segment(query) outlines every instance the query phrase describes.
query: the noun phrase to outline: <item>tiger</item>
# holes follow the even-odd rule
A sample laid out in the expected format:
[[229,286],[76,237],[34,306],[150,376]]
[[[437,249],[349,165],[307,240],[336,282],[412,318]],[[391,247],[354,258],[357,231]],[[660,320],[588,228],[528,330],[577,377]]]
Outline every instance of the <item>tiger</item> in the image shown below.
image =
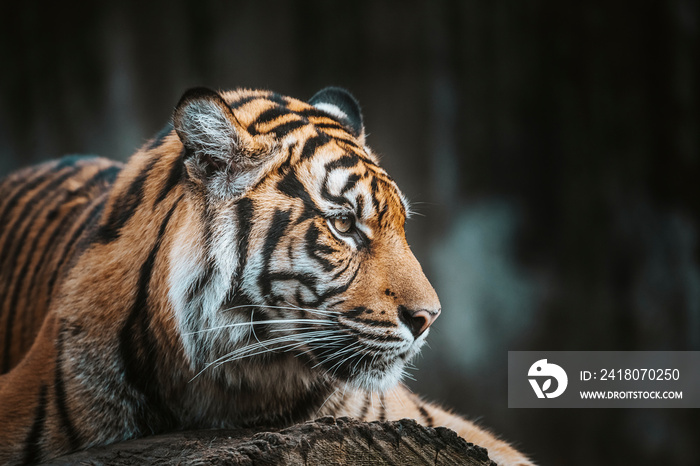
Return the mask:
[[123,163],[95,156],[69,156],[20,170],[0,181],[0,365],[0,464],[31,464],[83,449],[171,431],[206,428],[277,427],[328,416],[384,421],[411,418],[426,426],[449,426],[468,441],[486,448],[491,459],[502,465],[532,465],[531,460],[507,443],[473,423],[412,393],[401,381],[407,365],[419,351],[441,310],[440,301],[405,239],[405,223],[411,214],[409,203],[367,144],[361,107],[355,98],[343,88],[327,87],[306,102],[265,90],[239,89],[227,92],[194,87],[182,96],[165,128]]

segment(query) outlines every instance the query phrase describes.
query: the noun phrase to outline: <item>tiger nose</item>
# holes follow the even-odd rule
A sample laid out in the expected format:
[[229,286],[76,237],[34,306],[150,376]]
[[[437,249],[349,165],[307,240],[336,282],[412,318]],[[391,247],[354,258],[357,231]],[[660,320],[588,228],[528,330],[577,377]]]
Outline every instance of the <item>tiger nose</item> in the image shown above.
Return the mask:
[[437,318],[442,310],[440,308],[435,311],[423,310],[412,310],[408,309],[403,306],[399,306],[399,318],[411,331],[414,337],[417,338],[427,330]]

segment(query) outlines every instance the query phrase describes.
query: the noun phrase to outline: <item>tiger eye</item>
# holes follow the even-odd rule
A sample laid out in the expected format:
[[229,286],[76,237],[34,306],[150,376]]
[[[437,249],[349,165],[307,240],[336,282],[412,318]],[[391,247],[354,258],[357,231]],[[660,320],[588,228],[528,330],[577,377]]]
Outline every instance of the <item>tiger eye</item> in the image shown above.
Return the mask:
[[334,226],[338,232],[343,233],[347,233],[351,229],[353,225],[353,221],[351,217],[346,215],[345,215],[334,218]]

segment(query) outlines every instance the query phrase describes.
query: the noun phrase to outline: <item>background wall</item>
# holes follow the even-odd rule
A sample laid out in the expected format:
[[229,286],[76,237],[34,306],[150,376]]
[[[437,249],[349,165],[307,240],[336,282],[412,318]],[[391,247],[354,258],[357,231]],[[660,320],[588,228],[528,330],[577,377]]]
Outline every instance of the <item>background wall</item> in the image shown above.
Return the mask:
[[500,1],[268,1],[254,3],[171,0],[80,4],[21,2],[3,5],[0,29],[0,176],[20,166],[69,153],[94,153],[123,160],[163,126],[184,89],[201,84],[215,88],[262,87],[305,99],[327,84],[348,87],[363,104],[370,145],[383,156],[383,163],[422,214],[408,224],[409,240],[441,297],[443,309],[410,386],[492,427],[543,464],[670,464],[700,464],[698,416],[695,410],[516,410],[507,408],[507,350],[700,350],[700,255],[698,244],[700,201],[699,4],[692,0],[622,2]]

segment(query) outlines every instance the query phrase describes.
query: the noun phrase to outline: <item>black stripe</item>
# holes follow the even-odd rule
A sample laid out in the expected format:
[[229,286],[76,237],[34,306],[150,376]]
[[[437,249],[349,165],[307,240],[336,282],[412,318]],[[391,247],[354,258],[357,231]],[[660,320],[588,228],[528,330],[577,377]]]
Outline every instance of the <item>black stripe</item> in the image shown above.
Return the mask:
[[379,407],[380,411],[379,413],[378,420],[383,423],[386,419],[386,414],[385,395],[382,391],[382,393],[380,393]]
[[[48,224],[54,220],[58,214],[60,207],[65,205],[71,200],[83,195],[91,195],[90,191],[99,183],[109,183],[113,182],[121,168],[114,166],[110,166],[99,171],[86,181],[77,189],[69,191],[64,190],[61,194],[67,193],[55,203],[53,207],[46,215],[40,226],[33,226],[40,213],[43,213],[51,197],[47,196],[42,204],[36,207],[35,212],[31,219],[26,226],[37,232],[34,237],[31,245],[28,250],[27,258],[23,265],[12,293],[10,308],[15,309],[19,298],[22,285],[25,279],[33,279],[38,270],[34,269],[30,274],[29,268],[37,251],[39,242],[47,228]],[[17,255],[22,248],[19,244],[15,249],[15,256],[9,269],[14,271]],[[66,222],[70,219],[70,215],[64,217],[59,221]],[[19,238],[24,238],[26,234],[26,228],[24,232],[20,233]],[[54,242],[48,242],[45,250],[52,246]],[[42,262],[37,262],[37,267],[41,266]]]
[[78,241],[86,230],[92,226],[102,212],[106,202],[106,198],[98,199],[93,200],[92,206],[89,206],[85,219],[75,230],[72,235],[64,246],[61,256],[55,267],[51,276],[48,281],[47,296],[49,301],[52,299],[53,289],[63,267],[71,257],[71,252],[73,252],[73,247]]
[[5,204],[0,212],[0,220],[4,220],[7,214],[12,211],[20,199],[23,198],[26,193],[34,189],[45,180],[45,177],[56,171],[55,161],[54,163],[38,166],[35,172],[34,170],[27,179],[19,180],[20,185],[18,190],[13,193]]
[[276,106],[263,111],[247,128],[247,132],[253,136],[259,134],[257,127],[265,124],[270,123],[279,118],[285,115],[292,113],[288,108],[280,106]]
[[[0,211],[3,216],[6,214],[6,207],[10,199],[15,196],[18,189],[22,189],[23,187],[28,181],[26,177],[22,177],[19,173],[14,173],[0,178]],[[32,174],[36,175],[36,169]],[[4,218],[0,216],[0,220]]]
[[270,275],[270,264],[272,256],[282,236],[284,236],[286,229],[290,222],[291,212],[276,209],[267,232],[265,243],[262,251],[263,259],[263,270],[258,277],[258,283],[263,297],[268,297],[271,290],[272,278]]
[[[263,323],[256,323],[271,319],[258,307],[246,309],[251,312],[246,317],[250,318],[253,323],[250,328],[256,339],[263,342],[271,338],[271,325]],[[238,292],[230,303],[232,304],[231,308],[235,308],[235,311],[239,311],[245,309],[240,307],[246,305],[253,303],[245,293]]]
[[321,196],[327,200],[338,205],[344,205],[349,201],[342,195],[335,195],[330,193],[328,186],[330,176],[330,172],[326,172],[322,183]]
[[342,276],[345,273],[352,263],[352,260],[349,260],[345,261],[345,265],[335,272],[332,279],[336,280]]
[[327,112],[315,107],[310,107],[297,112],[301,115],[305,117],[330,119],[331,120],[336,121],[335,117]]
[[154,139],[149,146],[147,150],[152,150],[162,145],[167,136],[172,132],[173,128],[173,124],[170,122],[157,133]]
[[[255,311],[260,308],[245,307],[253,305],[253,300],[242,290],[240,286],[237,286],[228,292],[223,304],[221,308],[222,312],[234,312],[244,316],[248,319],[250,319],[251,315],[256,316],[254,315],[260,316],[261,315]],[[261,320],[254,318],[254,320]]]
[[[96,156],[74,155],[69,156],[65,156],[59,159],[47,162],[26,170],[28,174],[23,177],[18,177],[20,172],[0,179],[0,184],[4,185],[3,189],[20,187],[25,192],[32,189],[42,182],[46,177],[67,167],[75,167],[79,162],[84,161],[88,162]],[[10,197],[10,201],[6,203],[2,203],[2,212],[0,215],[0,219],[5,216],[10,208],[10,204],[16,205],[16,201],[20,199],[23,194],[21,191],[14,191]],[[9,193],[4,193],[4,195],[9,195]]]
[[341,157],[337,159],[333,160],[329,162],[325,165],[325,171],[331,171],[340,168],[352,168],[359,164],[360,158],[357,154],[351,153],[346,153]]
[[[47,260],[50,252],[54,251],[57,242],[70,228],[74,219],[74,214],[86,206],[82,205],[74,205],[70,211],[59,220],[59,223],[52,233],[45,246],[37,263],[37,267],[34,271],[28,291],[28,296],[34,296],[35,292],[34,291],[38,285],[38,280],[41,275],[41,271],[48,267]],[[51,217],[52,212],[48,213]],[[59,213],[57,212],[52,215],[56,215]]]
[[144,169],[132,180],[125,192],[118,195],[112,204],[108,217],[105,223],[101,225],[97,235],[97,239],[104,244],[117,240],[123,227],[134,214],[142,202],[145,181],[148,177],[157,159],[154,158],[149,161]]
[[[360,316],[366,313],[370,313],[370,314],[374,311],[363,306],[359,306],[355,308],[350,310],[345,311],[343,315],[347,318],[355,318]],[[369,310],[371,312],[366,312]]]
[[237,109],[250,102],[256,100],[264,99],[266,97],[254,95],[250,95],[239,99],[230,103],[229,107],[233,110]]
[[[295,142],[289,145],[288,150],[287,156],[284,160],[282,164],[276,170],[277,174],[282,175],[286,175],[289,171],[293,154],[298,144],[299,143]],[[259,183],[264,182],[265,178],[259,182]]]
[[365,392],[364,402],[359,413],[358,418],[361,421],[365,421],[366,416],[368,412],[371,400],[371,393],[369,392]]
[[404,338],[396,336],[390,334],[378,335],[368,334],[360,330],[352,328],[346,325],[341,325],[343,326],[339,330],[346,334],[354,336],[354,337],[361,338],[365,341],[365,345],[370,346],[377,349],[383,350],[384,348],[380,346],[372,345],[372,341],[391,342],[405,342]]
[[[39,215],[44,211],[46,204],[55,199],[55,197],[48,194],[53,194],[56,190],[65,180],[74,175],[74,172],[66,172],[54,179],[48,184],[35,193],[25,204],[21,212],[15,216],[17,224],[7,225],[9,232],[3,245],[0,257],[0,264],[8,271],[14,271],[25,239],[29,229],[33,227]],[[13,252],[7,264],[5,261],[7,252]],[[14,244],[16,239],[21,244]],[[11,280],[7,280],[8,288]],[[20,279],[24,275],[20,275]]]
[[[267,270],[265,276],[271,288],[271,283],[277,281],[297,281],[308,289],[314,296],[318,297],[318,293],[317,289],[318,279],[314,276],[308,273],[301,273],[289,271],[277,272],[270,272]],[[318,305],[312,305],[313,302],[302,301],[300,304],[304,307],[318,307]]]
[[265,96],[266,100],[268,100],[285,107],[289,105],[290,99],[287,97],[280,94],[274,92],[270,92],[267,96]]
[[325,383],[324,384],[310,387],[297,400],[290,410],[286,424],[298,423],[310,419],[315,413],[331,393],[331,387]]
[[[47,224],[51,219],[47,216],[39,227],[34,229],[37,231],[28,250],[20,271],[15,274],[16,278],[14,282],[8,278],[6,282],[7,287],[4,291],[0,291],[0,296],[7,296],[9,293],[9,299],[4,302],[9,302],[8,313],[7,319],[5,324],[6,328],[5,351],[9,352],[12,338],[15,334],[14,329],[14,321],[17,315],[18,310],[18,302],[21,295],[22,286],[26,279],[29,279],[29,267],[36,251],[38,242]],[[43,202],[34,213],[34,214],[18,237],[23,238],[28,234],[27,229],[33,227],[37,219],[38,215],[44,211]],[[22,243],[13,248],[14,253],[9,265],[7,267],[8,270],[16,270],[18,257],[23,248]],[[5,353],[3,356],[3,373],[10,369],[9,354]],[[56,205],[62,205],[61,199]],[[48,197],[44,200],[49,200],[52,198]],[[30,299],[32,295],[27,295]]]
[[349,316],[343,315],[347,319],[357,323],[359,323],[373,327],[388,328],[392,329],[397,326],[391,322],[384,321],[380,321]]
[[[16,258],[19,248],[14,245],[15,237],[18,236],[21,242],[24,238],[25,231],[27,227],[27,217],[34,209],[36,216],[41,209],[36,207],[37,202],[41,202],[42,206],[52,198],[48,194],[52,192],[69,177],[74,175],[74,170],[68,170],[65,172],[53,172],[57,176],[53,179],[45,178],[41,180],[48,183],[32,194],[26,202],[20,212],[15,214],[10,222],[5,222],[3,227],[8,233],[4,241],[0,246],[1,250],[0,255],[0,262],[5,270],[11,271],[15,268],[6,265],[5,261],[9,252],[14,251]],[[23,229],[20,235],[18,229]]]
[[168,177],[162,187],[154,203],[153,209],[155,209],[166,197],[170,192],[182,179],[184,175],[184,169],[185,149],[183,148],[179,157],[173,161],[169,171]]
[[358,216],[360,216],[361,217],[364,211],[364,199],[361,193],[356,196],[357,210]]
[[[364,152],[364,149],[358,145],[356,141],[352,139],[335,136],[332,138],[338,143],[344,144],[351,147],[360,152]],[[363,160],[367,163],[371,165],[377,165],[367,157],[363,157]]]
[[318,262],[324,272],[330,272],[335,268],[334,264],[324,257],[320,255],[323,254],[329,255],[337,252],[334,248],[318,242],[319,234],[319,230],[313,222],[310,222],[305,235],[305,241],[304,241],[307,254]]
[[253,204],[251,199],[247,197],[243,197],[237,202],[236,211],[237,231],[236,231],[238,250],[238,262],[235,280],[239,283],[241,283],[248,255],[249,242],[249,238],[252,227],[254,212]]
[[384,222],[385,219],[388,213],[389,209],[388,203],[385,201],[382,202],[382,207],[379,213],[378,217],[378,221],[382,227],[386,227],[386,222]]
[[[400,337],[396,337],[389,335],[371,335],[359,332],[352,331],[348,333],[357,333],[358,340],[362,341],[362,348],[358,349],[358,351],[364,351],[369,354],[382,353],[386,351],[387,347],[386,343],[405,343],[405,339]],[[397,356],[399,357],[406,358],[408,352],[403,352]],[[384,362],[383,365],[387,367],[391,364]],[[380,362],[376,362],[375,365],[380,364]]]
[[23,464],[29,465],[38,463],[42,457],[42,452],[40,442],[44,431],[46,419],[47,391],[47,387],[45,384],[41,386],[37,406],[35,411],[34,420],[29,433],[24,443],[24,455]]
[[322,134],[318,134],[320,135],[307,139],[305,142],[301,152],[300,158],[302,161],[311,158],[315,153],[318,148],[326,144],[329,140],[328,136]]
[[265,133],[274,133],[277,138],[282,138],[296,129],[307,125],[308,123],[302,120],[294,120],[279,125],[272,128]]
[[432,417],[425,408],[425,407],[416,400],[414,400],[414,402],[420,414],[423,419],[425,425],[429,427],[433,427],[434,425],[434,420]]
[[[348,178],[345,185],[344,186],[341,191],[341,194],[344,194],[354,188],[358,182],[362,177],[358,174],[351,174]],[[357,209],[361,212],[362,212],[362,209]]]
[[54,388],[56,408],[61,426],[61,432],[65,434],[68,440],[70,451],[76,451],[81,445],[81,441],[76,429],[70,417],[67,401],[62,365],[63,349],[65,329],[61,323],[56,344],[56,349],[57,353],[54,377]]
[[[4,256],[0,261],[4,268],[10,272],[15,270],[17,261],[23,248],[21,244],[14,245],[14,234],[17,233],[18,239],[22,241],[30,228],[47,203],[53,198],[46,195],[51,192],[74,173],[68,172],[60,176],[39,191],[27,202],[18,219],[24,220],[20,227],[20,232],[15,227],[11,230],[3,249],[3,257],[8,250],[13,252],[8,264],[5,264]],[[4,350],[1,374],[9,371],[11,362],[10,357],[11,343],[14,332],[14,322],[18,311],[16,303],[19,297],[19,289],[28,265],[28,260],[23,265],[22,272],[18,277],[18,283],[15,283],[15,288],[11,288],[13,281],[8,276],[5,285],[0,292],[0,296],[9,296],[9,303],[8,312],[5,323],[5,331]],[[32,208],[36,208],[31,218],[26,219]],[[35,205],[38,198],[44,197],[39,206]]]
[[287,106],[289,102],[288,98],[275,93],[268,93],[270,94],[258,95],[250,95],[243,97],[228,104],[232,110],[238,109],[247,103],[256,100],[265,100],[273,102],[278,104],[282,106]]
[[[371,183],[372,204],[377,215],[381,215],[381,211],[380,204],[378,197],[379,192],[378,191],[378,181],[376,177],[373,177]],[[381,218],[378,220],[381,221]]]
[[159,362],[157,341],[150,328],[151,314],[148,307],[149,289],[156,258],[163,241],[166,229],[171,217],[179,203],[181,196],[173,204],[163,219],[149,255],[141,266],[137,288],[137,293],[127,319],[119,334],[119,353],[124,365],[124,375],[126,382],[143,395],[145,402],[137,404],[139,412],[135,420],[142,434],[155,433],[175,426],[175,417],[158,390],[159,385],[157,375]]
[[203,271],[196,279],[190,290],[189,290],[187,294],[186,301],[189,303],[194,299],[202,294],[202,292],[206,286],[210,283],[215,271],[214,268],[213,261],[209,259]]
[[277,189],[284,194],[293,198],[298,198],[302,200],[306,210],[310,210],[313,212],[318,212],[319,210],[309,193],[306,190],[304,186],[298,178],[294,170],[290,170],[277,184]]
[[122,166],[118,165],[113,165],[101,170],[92,178],[84,183],[84,184],[79,191],[87,195],[92,189],[100,183],[103,183],[105,187],[110,187],[115,181],[118,175],[122,171]]
[[[90,224],[95,220],[97,215],[101,212],[104,205],[104,200],[99,201],[93,201],[93,205],[89,207],[88,213],[84,222],[77,228],[72,236],[66,244],[58,262],[48,282],[48,287],[46,295],[47,299],[47,308],[52,298],[53,288],[58,278],[60,272],[68,258],[73,245],[79,240],[81,235]],[[11,337],[12,325],[7,325],[5,331],[5,346],[3,360],[2,373],[7,372],[10,364],[9,355],[9,349]],[[15,311],[11,309],[8,319],[8,323],[13,323]],[[44,252],[45,253],[50,249],[51,243],[49,242]]]
[[335,122],[327,122],[323,123],[314,123],[315,128],[326,129],[336,129],[341,130],[347,132],[348,128],[345,126],[339,123]]
[[359,267],[354,270],[352,277],[346,282],[342,285],[336,287],[330,288],[325,292],[319,296],[317,301],[306,307],[318,307],[324,302],[333,297],[345,292],[349,288],[356,278],[359,272]]
[[305,109],[297,113],[308,118],[323,118],[332,120],[332,122],[319,122],[313,124],[318,128],[339,129],[349,134],[349,135],[357,137],[360,133],[361,127],[353,128],[349,121],[344,118],[339,120],[338,118],[331,114],[315,107]]

